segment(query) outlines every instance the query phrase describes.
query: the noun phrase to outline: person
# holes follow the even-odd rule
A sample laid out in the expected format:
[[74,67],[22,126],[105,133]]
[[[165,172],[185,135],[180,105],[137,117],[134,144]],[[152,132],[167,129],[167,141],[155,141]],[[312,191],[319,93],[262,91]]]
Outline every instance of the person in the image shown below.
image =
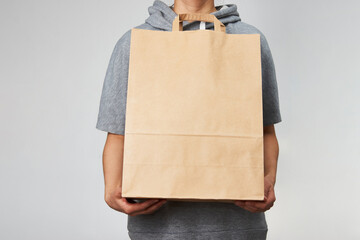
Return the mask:
[[[237,4],[226,4],[215,6],[214,0],[175,0],[172,7],[159,0],[155,0],[152,5],[148,7],[149,17],[141,24],[134,28],[164,31],[171,31],[173,21],[178,13],[207,13],[214,14],[226,27],[227,34],[245,34],[260,33],[261,49],[264,145],[264,171],[265,197],[264,201],[235,201],[234,203],[177,201],[168,199],[150,199],[138,202],[132,201],[121,196],[122,161],[123,154],[128,70],[130,45],[131,29],[123,34],[114,47],[107,70],[103,85],[96,128],[108,133],[103,152],[103,166],[105,185],[105,202],[113,209],[125,213],[128,217],[127,226],[129,237],[133,239],[149,240],[176,239],[266,239],[268,228],[264,212],[272,207],[276,199],[274,189],[279,148],[274,125],[282,121],[280,113],[277,83],[274,64],[269,45],[263,33],[255,27],[242,21],[237,10]],[[198,21],[184,21],[182,31],[199,29],[202,22]],[[213,29],[212,23],[205,23],[206,29]]]

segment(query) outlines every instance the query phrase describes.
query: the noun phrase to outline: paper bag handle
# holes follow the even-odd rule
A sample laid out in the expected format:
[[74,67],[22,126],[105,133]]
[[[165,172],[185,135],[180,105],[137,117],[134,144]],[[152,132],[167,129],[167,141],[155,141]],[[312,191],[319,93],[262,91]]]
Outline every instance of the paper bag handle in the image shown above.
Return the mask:
[[199,21],[210,22],[214,23],[214,31],[221,32],[225,32],[226,28],[224,24],[213,15],[212,14],[192,13],[181,13],[177,15],[173,21],[172,27],[172,31],[183,31],[183,24],[182,24],[184,20],[191,21]]

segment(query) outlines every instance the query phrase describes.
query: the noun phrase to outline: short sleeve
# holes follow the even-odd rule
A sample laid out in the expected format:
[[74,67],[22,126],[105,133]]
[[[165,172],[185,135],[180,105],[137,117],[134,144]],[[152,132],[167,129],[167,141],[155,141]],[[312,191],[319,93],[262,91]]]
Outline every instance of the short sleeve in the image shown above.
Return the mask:
[[278,88],[274,63],[272,56],[272,54],[265,36],[261,32],[261,56],[262,74],[262,78],[263,116],[263,125],[265,126],[278,123],[282,121],[280,110]]
[[127,31],[117,42],[112,52],[103,83],[96,126],[97,129],[115,134],[124,135],[125,127],[126,99],[127,94],[128,72],[129,61],[130,43],[130,31]]

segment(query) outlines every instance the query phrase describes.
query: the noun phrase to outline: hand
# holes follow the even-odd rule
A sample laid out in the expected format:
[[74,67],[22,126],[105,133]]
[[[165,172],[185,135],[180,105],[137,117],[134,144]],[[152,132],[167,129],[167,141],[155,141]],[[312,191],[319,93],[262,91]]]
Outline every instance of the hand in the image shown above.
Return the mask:
[[105,197],[105,201],[108,205],[110,207],[115,210],[122,212],[131,216],[134,216],[142,214],[152,214],[168,201],[165,199],[147,199],[146,201],[139,203],[129,203],[126,199],[121,196],[121,187],[119,187],[115,189],[110,191],[106,191]]
[[276,199],[275,196],[274,188],[274,184],[272,180],[270,180],[270,178],[265,176],[264,181],[264,185],[265,195],[264,200],[260,201],[254,200],[236,200],[235,199],[234,204],[247,210],[254,213],[257,212],[264,212],[270,209],[273,205]]

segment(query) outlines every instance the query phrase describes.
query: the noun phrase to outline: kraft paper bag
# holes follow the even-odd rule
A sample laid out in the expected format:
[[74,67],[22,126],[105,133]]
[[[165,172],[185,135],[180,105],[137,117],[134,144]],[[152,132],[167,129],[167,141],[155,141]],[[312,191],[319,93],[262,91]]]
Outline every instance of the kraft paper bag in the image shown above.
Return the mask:
[[[220,201],[227,202],[235,200],[264,200],[263,126],[262,109],[261,52],[259,34],[227,34],[225,27],[213,14],[179,14],[173,21],[172,31],[161,31],[132,28],[131,39],[124,143],[122,196],[129,198],[163,198],[184,201]],[[214,23],[214,30],[190,30],[182,31],[183,20],[191,21],[198,20]]]

